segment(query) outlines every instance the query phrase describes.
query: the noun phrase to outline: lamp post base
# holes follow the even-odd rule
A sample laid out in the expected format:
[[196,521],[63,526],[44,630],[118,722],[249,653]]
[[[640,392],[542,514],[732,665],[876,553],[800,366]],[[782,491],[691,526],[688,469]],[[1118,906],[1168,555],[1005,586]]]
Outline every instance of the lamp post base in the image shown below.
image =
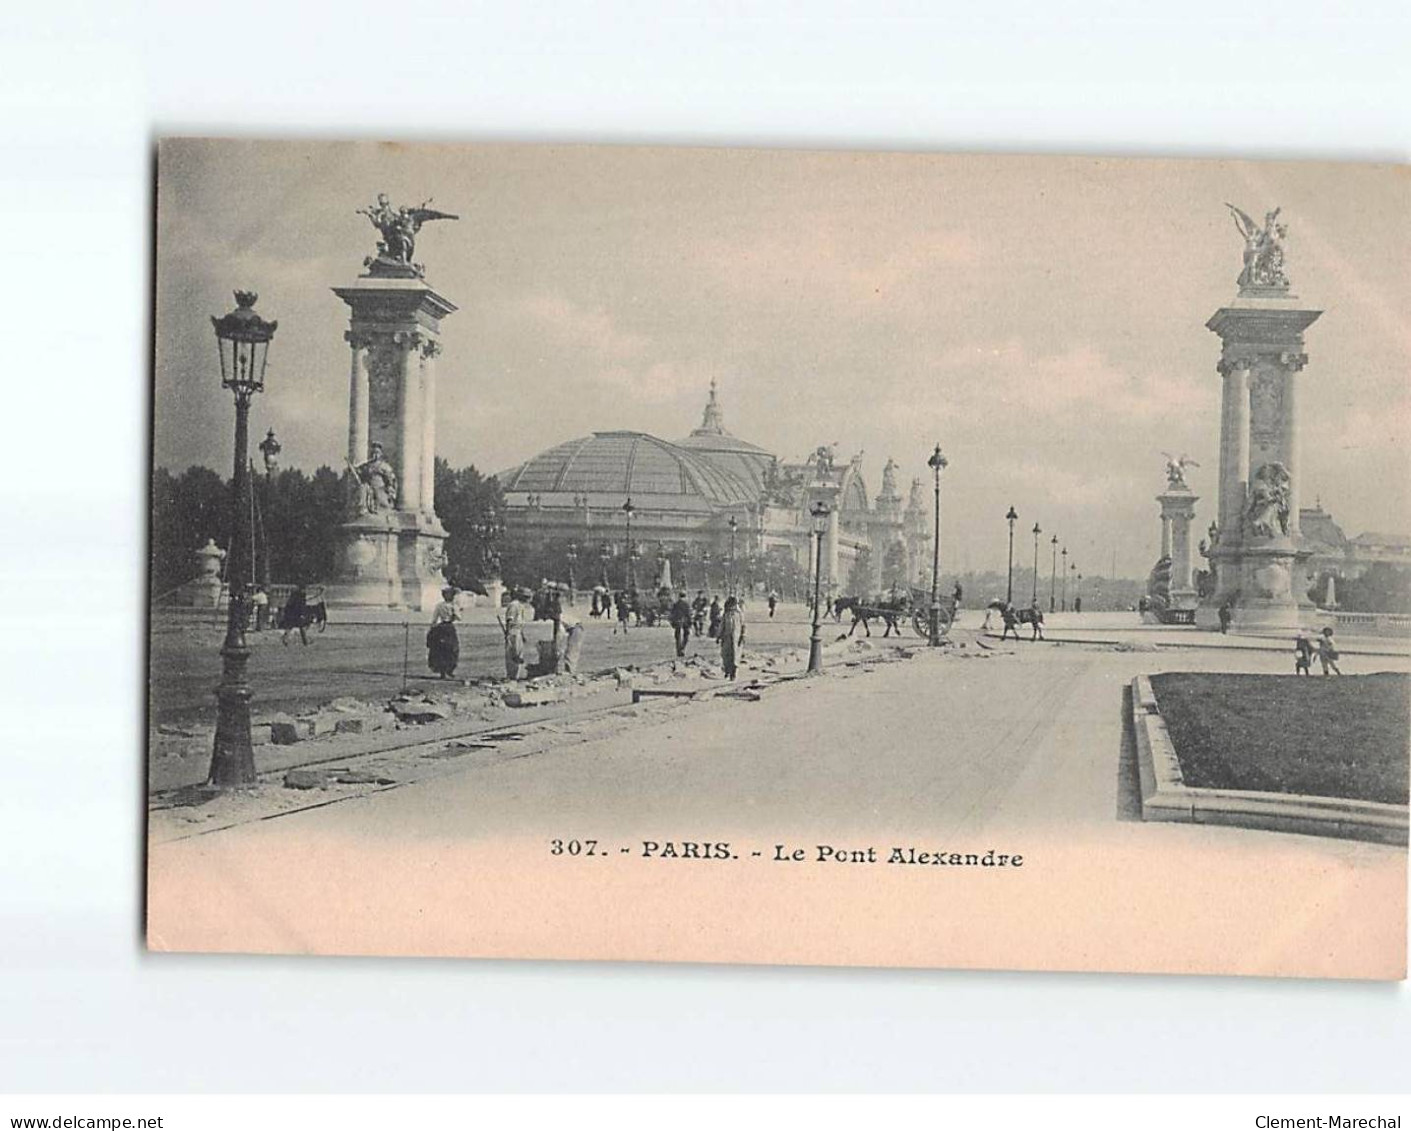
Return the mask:
[[237,598],[231,602],[229,635],[221,651],[223,662],[222,680],[216,691],[218,709],[211,764],[207,784],[219,789],[253,786],[257,780],[252,746],[250,706],[252,695],[247,673],[251,650],[245,642],[243,628],[244,604]]
[[815,623],[810,639],[809,657],[807,674],[821,674],[823,669],[822,658],[822,643],[819,625]]
[[938,604],[933,603],[930,608],[929,615],[929,647],[939,647],[941,643],[940,630],[940,609]]

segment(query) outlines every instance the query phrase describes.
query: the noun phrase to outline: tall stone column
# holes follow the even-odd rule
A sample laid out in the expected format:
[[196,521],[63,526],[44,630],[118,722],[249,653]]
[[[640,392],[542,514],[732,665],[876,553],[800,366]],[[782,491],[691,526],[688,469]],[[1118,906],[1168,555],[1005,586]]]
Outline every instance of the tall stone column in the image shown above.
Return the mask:
[[368,459],[370,409],[369,405],[368,344],[366,336],[347,331],[344,336],[350,347],[350,386],[348,447],[347,460],[354,468]]
[[1197,604],[1197,592],[1194,583],[1194,567],[1190,530],[1198,498],[1184,484],[1182,479],[1171,481],[1166,492],[1156,497],[1161,509],[1162,533],[1162,555],[1171,561],[1169,608],[1176,610],[1193,610]]
[[349,459],[355,466],[368,460],[374,442],[397,477],[396,499],[388,500],[348,472],[348,512],[338,531],[339,549],[335,571],[325,587],[326,599],[334,606],[427,610],[434,606],[444,582],[441,571],[445,531],[434,515],[435,395],[434,356],[438,351],[441,320],[457,308],[438,293],[410,265],[392,266],[382,257],[369,262],[370,272],[335,292],[350,307],[350,326],[346,336],[350,348]]
[[435,518],[435,500],[436,384],[435,360],[441,352],[440,343],[428,339],[422,346],[420,367],[421,383],[422,434],[421,447],[421,508],[428,517]]
[[1267,214],[1262,230],[1249,216],[1232,209],[1247,242],[1238,296],[1211,317],[1206,326],[1222,339],[1220,370],[1224,378],[1218,531],[1209,555],[1217,571],[1216,593],[1202,609],[1201,623],[1213,623],[1219,607],[1227,607],[1235,630],[1281,632],[1301,626],[1302,563],[1309,555],[1302,547],[1298,521],[1300,459],[1296,385],[1307,358],[1303,351],[1304,333],[1323,312],[1302,306],[1290,291],[1283,260],[1284,226],[1277,223],[1278,210]]
[[408,512],[419,512],[421,508],[422,486],[422,461],[421,457],[423,433],[420,356],[423,337],[415,331],[397,331],[393,337],[398,349],[398,395],[397,406],[398,446],[397,469],[399,477],[398,509]]

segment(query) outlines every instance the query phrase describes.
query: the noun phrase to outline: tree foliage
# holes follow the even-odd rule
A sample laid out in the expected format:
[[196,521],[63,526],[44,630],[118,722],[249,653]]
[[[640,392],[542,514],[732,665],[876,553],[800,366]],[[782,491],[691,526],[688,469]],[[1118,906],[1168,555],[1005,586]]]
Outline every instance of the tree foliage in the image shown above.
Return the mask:
[[482,581],[503,574],[504,497],[498,480],[492,476],[486,477],[473,466],[455,470],[439,456],[435,461],[435,509],[448,535],[445,547],[446,558],[444,573],[449,583],[463,589],[483,591]]

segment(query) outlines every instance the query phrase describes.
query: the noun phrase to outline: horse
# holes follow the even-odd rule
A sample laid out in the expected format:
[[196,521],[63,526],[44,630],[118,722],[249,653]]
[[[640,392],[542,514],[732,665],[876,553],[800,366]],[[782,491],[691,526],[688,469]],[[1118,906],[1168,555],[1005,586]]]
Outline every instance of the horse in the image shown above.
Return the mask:
[[1017,608],[1007,602],[1000,600],[993,600],[987,606],[987,610],[999,611],[1004,623],[1004,630],[1001,636],[1002,641],[1012,630],[1016,639],[1019,639],[1018,626],[1024,624],[1032,625],[1031,641],[1044,639],[1043,632],[1044,616],[1041,608],[1036,605],[1026,608]]
[[320,633],[325,630],[328,622],[326,601],[322,598],[316,601],[305,600],[301,614],[296,616],[286,608],[281,608],[275,625],[276,629],[305,629],[316,627]]
[[843,597],[834,602],[835,616],[840,619],[843,611],[850,611],[854,619],[847,635],[851,637],[859,623],[864,627],[867,636],[871,635],[869,623],[871,619],[882,619],[886,627],[884,638],[892,635],[893,631],[901,635],[899,619],[911,611],[911,601],[907,594],[893,596],[882,595],[869,602],[859,597]]

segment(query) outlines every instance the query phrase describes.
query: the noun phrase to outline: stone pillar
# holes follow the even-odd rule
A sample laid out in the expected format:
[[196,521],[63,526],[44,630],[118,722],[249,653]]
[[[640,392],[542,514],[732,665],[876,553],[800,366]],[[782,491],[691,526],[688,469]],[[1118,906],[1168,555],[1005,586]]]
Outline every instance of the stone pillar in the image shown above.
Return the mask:
[[1223,378],[1218,508],[1218,525],[1221,532],[1228,530],[1232,541],[1237,540],[1246,496],[1249,458],[1249,423],[1248,360],[1241,358],[1221,362],[1217,367]]
[[424,513],[433,519],[436,513],[434,500],[435,482],[435,450],[436,430],[435,426],[436,384],[435,360],[441,350],[439,343],[428,339],[422,346],[420,367],[421,381],[422,436],[421,445],[421,506]]
[[1171,561],[1169,597],[1171,609],[1194,609],[1197,604],[1197,593],[1194,583],[1194,568],[1190,529],[1198,499],[1187,487],[1172,484],[1157,500],[1161,507],[1162,535],[1162,555]]
[[325,594],[329,604],[342,607],[429,610],[439,598],[445,530],[434,515],[435,401],[434,357],[438,350],[441,320],[456,309],[408,265],[390,272],[377,262],[351,285],[333,289],[350,306],[350,325],[346,338],[351,349],[348,441],[350,462],[364,463],[373,442],[380,443],[398,478],[397,497],[390,506],[370,505],[350,474],[347,518],[338,530],[339,549],[333,577],[326,579]]
[[350,394],[349,409],[348,462],[355,467],[368,460],[370,411],[369,402],[369,383],[367,363],[368,343],[365,336],[346,331],[344,336],[350,347]]
[[396,463],[399,481],[397,506],[400,511],[420,512],[422,493],[422,445],[423,435],[420,356],[423,339],[419,333],[400,331],[393,336],[398,349],[398,386],[397,415],[398,451]]
[[1235,630],[1283,632],[1302,626],[1304,600],[1299,582],[1308,553],[1301,548],[1298,521],[1300,459],[1295,382],[1307,359],[1303,351],[1303,333],[1322,312],[1301,307],[1286,287],[1242,287],[1236,300],[1213,315],[1206,325],[1223,340],[1219,369],[1225,381],[1222,415],[1219,516],[1216,542],[1209,555],[1217,571],[1215,594],[1200,613],[1201,624],[1214,624],[1220,607],[1228,605]]

